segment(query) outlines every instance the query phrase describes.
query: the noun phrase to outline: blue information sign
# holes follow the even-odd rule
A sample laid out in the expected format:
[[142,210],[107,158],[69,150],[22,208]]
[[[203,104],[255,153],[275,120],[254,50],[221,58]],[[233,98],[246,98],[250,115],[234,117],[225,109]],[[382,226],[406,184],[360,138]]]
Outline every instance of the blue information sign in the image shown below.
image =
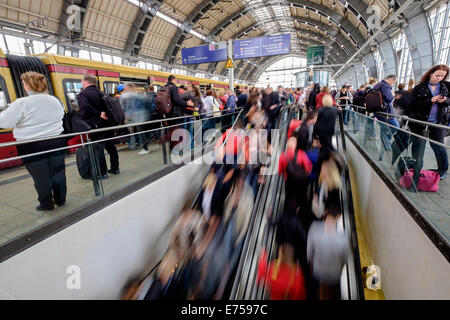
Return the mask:
[[227,60],[227,45],[225,41],[220,43],[212,44],[195,47],[188,48],[184,48],[181,50],[182,60],[182,65],[196,64],[207,63]]
[[246,58],[260,57],[261,55],[261,38],[248,38],[250,39],[238,40],[234,41],[233,46],[234,48],[233,53],[234,60]]
[[289,54],[290,52],[290,33],[278,35],[247,39],[234,41],[234,48],[233,52],[235,60],[239,59],[243,59],[266,56]]

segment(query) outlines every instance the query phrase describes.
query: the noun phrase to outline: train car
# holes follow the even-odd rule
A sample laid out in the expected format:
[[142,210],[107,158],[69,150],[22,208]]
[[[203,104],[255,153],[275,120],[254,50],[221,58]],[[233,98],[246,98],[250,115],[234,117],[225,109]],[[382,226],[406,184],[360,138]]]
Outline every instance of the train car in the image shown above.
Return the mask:
[[[16,99],[16,92],[15,92],[11,74],[9,69],[8,64],[6,57],[0,49],[0,112],[4,110],[7,106],[10,103]],[[0,159],[10,158],[17,156],[17,149],[14,147],[6,147],[4,148],[0,148]],[[8,142],[15,140],[12,133],[12,130],[8,129],[0,130],[0,143]],[[10,161],[6,163],[0,163],[0,169],[6,168],[19,165],[22,163],[21,160],[16,160],[14,161]]]
[[[31,56],[19,56],[5,55],[0,49],[0,112],[10,103],[16,99],[25,95],[19,75],[27,71],[35,71],[46,75],[49,83],[49,93],[59,97],[67,109],[73,107],[77,108],[76,96],[82,89],[81,81],[85,73],[97,77],[99,88],[108,94],[114,93],[118,85],[125,82],[133,82],[139,90],[144,91],[151,83],[156,90],[166,84],[169,73],[165,72],[138,68],[71,57],[49,54],[39,54]],[[191,83],[198,86],[202,89],[210,88],[214,90],[226,90],[229,86],[227,82],[175,74],[178,85]],[[0,148],[0,159],[17,156],[17,151],[15,147]],[[0,130],[0,143],[14,140],[11,129]],[[22,164],[20,160],[0,164],[0,170]]]

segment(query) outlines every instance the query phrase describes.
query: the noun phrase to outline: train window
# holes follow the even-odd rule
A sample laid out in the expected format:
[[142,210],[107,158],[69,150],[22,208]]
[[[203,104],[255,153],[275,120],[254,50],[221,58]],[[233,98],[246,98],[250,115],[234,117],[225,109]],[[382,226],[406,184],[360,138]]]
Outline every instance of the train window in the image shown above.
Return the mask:
[[0,75],[0,112],[7,108],[8,102],[9,104],[9,98],[5,83],[4,79]]
[[104,89],[103,87],[105,93],[108,94],[114,94],[118,85],[118,82],[105,81],[103,84]]
[[82,88],[81,79],[64,79],[63,82],[64,91],[65,93],[66,105],[78,110],[77,95],[81,92]]
[[137,93],[144,94],[146,91],[148,87],[148,85],[147,83],[139,82],[133,82],[134,86],[135,84],[135,89]]

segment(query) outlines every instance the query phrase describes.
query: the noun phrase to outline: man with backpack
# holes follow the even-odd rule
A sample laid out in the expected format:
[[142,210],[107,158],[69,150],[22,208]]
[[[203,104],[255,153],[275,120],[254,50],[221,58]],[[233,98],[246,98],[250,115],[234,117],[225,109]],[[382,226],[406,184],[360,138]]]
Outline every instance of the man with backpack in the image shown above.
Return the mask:
[[[169,118],[182,117],[186,109],[194,107],[194,104],[192,100],[187,101],[183,100],[179,93],[179,89],[176,84],[176,77],[173,75],[169,75],[167,85],[166,83],[165,87],[160,89],[156,96],[156,106],[158,111],[165,117]],[[168,122],[167,125],[171,126],[182,123],[185,121],[182,119]],[[168,136],[170,140],[171,133],[177,128],[173,127],[169,129]],[[170,146],[171,149],[180,142],[171,141]]]
[[[174,75],[170,75],[168,78],[168,81],[165,87],[169,91],[170,101],[172,105],[172,108],[168,114],[167,113],[168,117],[179,117],[183,115],[185,109],[189,107],[194,107],[192,100],[186,101],[183,100],[179,93],[179,89],[176,85],[176,79]],[[174,124],[172,121],[170,124]],[[157,98],[158,100],[158,95]]]
[[[370,117],[366,119],[367,122],[365,127],[364,140],[364,145],[365,143],[366,145],[367,141],[372,141],[376,140],[376,135],[375,133],[374,120]],[[374,78],[370,78],[368,84],[367,82],[364,94],[364,105],[367,109],[366,102],[366,96],[373,91],[374,86],[378,83],[378,80]],[[365,115],[370,116],[370,111],[369,113],[366,108],[366,110],[367,114]]]
[[[396,82],[398,78],[394,75],[390,75],[374,86],[372,91],[366,95],[365,102],[366,100],[366,107],[368,112],[374,112],[374,116],[380,121],[399,128],[399,124],[396,118],[392,117],[387,117],[378,113],[379,111],[387,114],[394,115],[394,110],[393,105],[394,97],[392,91],[392,87]],[[386,125],[380,123],[380,135],[383,146],[380,152],[379,162],[383,160],[384,150],[388,151],[391,150],[391,139],[396,130],[391,129]]]
[[[107,116],[108,108],[104,99],[104,93],[99,90],[97,86],[97,78],[90,75],[84,75],[82,82],[82,90],[77,97],[81,118],[90,125],[91,129],[96,129],[108,127],[113,125]],[[108,178],[107,172],[114,174],[119,174],[119,158],[117,150],[112,140],[96,143],[97,146],[100,168],[102,179]],[[91,140],[96,141],[114,137],[114,130],[100,132],[90,134]],[[107,170],[106,160],[104,154],[104,149],[106,149],[110,155],[111,169]]]

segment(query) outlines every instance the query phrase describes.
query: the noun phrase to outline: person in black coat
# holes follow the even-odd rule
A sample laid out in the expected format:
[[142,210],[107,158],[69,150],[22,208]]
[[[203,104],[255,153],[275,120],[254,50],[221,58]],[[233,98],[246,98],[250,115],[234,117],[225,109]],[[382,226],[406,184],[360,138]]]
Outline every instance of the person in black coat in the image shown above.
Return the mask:
[[333,107],[333,101],[331,95],[325,95],[323,98],[323,108],[320,108],[318,112],[317,119],[314,129],[314,133],[319,137],[320,142],[322,146],[326,146],[332,148],[332,137],[335,132],[336,118],[341,111]]
[[268,137],[270,143],[271,140],[271,129],[274,129],[276,125],[276,120],[281,108],[278,104],[279,103],[279,99],[278,92],[273,91],[272,87],[267,87],[265,90],[265,96],[263,97],[262,104],[262,108],[266,113],[269,120],[268,127],[267,126],[268,133]]
[[[190,100],[188,101],[184,101],[180,95],[178,91],[178,87],[176,85],[176,79],[174,75],[170,75],[168,78],[168,83],[164,86],[169,89],[170,98],[173,106],[170,115],[170,117],[178,117],[182,116],[184,112],[187,107],[194,107],[194,103]],[[170,123],[173,124],[173,122]]]
[[313,130],[318,117],[317,111],[313,110],[309,110],[306,119],[302,123],[300,127],[296,130],[295,134],[297,138],[297,148],[306,152],[312,148],[313,136]]
[[309,95],[308,105],[309,109],[313,109],[313,111],[316,107],[316,97],[320,92],[321,87],[320,84],[316,83],[314,86],[313,91],[312,89]]
[[[412,100],[409,105],[407,114],[411,118],[426,122],[447,126],[449,122],[448,116],[450,99],[449,98],[449,91],[447,85],[444,81],[448,78],[449,68],[445,65],[436,65],[426,72],[422,78],[419,85],[415,87],[412,93]],[[445,147],[433,143],[429,143],[435,155],[438,167],[437,169],[442,179],[445,179],[448,169],[448,155]],[[428,127],[429,133],[429,138],[443,144],[447,130],[443,128]],[[417,138],[413,143],[412,152],[418,163],[416,168],[421,168],[423,159],[420,151],[424,145],[423,140]],[[411,122],[409,124],[410,130],[414,133],[422,135],[426,126]]]
[[[410,134],[404,131],[398,130],[394,135],[394,141],[392,144],[392,166],[394,164],[402,152],[407,148],[411,141]],[[395,109],[396,115],[401,116],[409,116],[409,106],[413,98],[412,94],[414,86],[414,80],[410,78],[408,90],[403,92],[400,97],[396,100]],[[399,118],[399,124],[401,128],[405,125],[405,121],[401,118]]]
[[[103,99],[104,93],[99,90],[97,86],[97,78],[86,74],[83,78],[82,83],[83,90],[79,93],[77,97],[81,118],[93,129],[103,128],[112,126],[106,115],[106,104]],[[119,174],[119,158],[117,150],[112,140],[109,140],[96,144],[98,153],[101,175],[103,179],[108,177],[107,172],[114,174]],[[90,135],[92,141],[101,140],[114,137],[114,130],[94,133]],[[106,160],[104,154],[104,149],[106,149],[110,155],[111,169],[107,170]]]

